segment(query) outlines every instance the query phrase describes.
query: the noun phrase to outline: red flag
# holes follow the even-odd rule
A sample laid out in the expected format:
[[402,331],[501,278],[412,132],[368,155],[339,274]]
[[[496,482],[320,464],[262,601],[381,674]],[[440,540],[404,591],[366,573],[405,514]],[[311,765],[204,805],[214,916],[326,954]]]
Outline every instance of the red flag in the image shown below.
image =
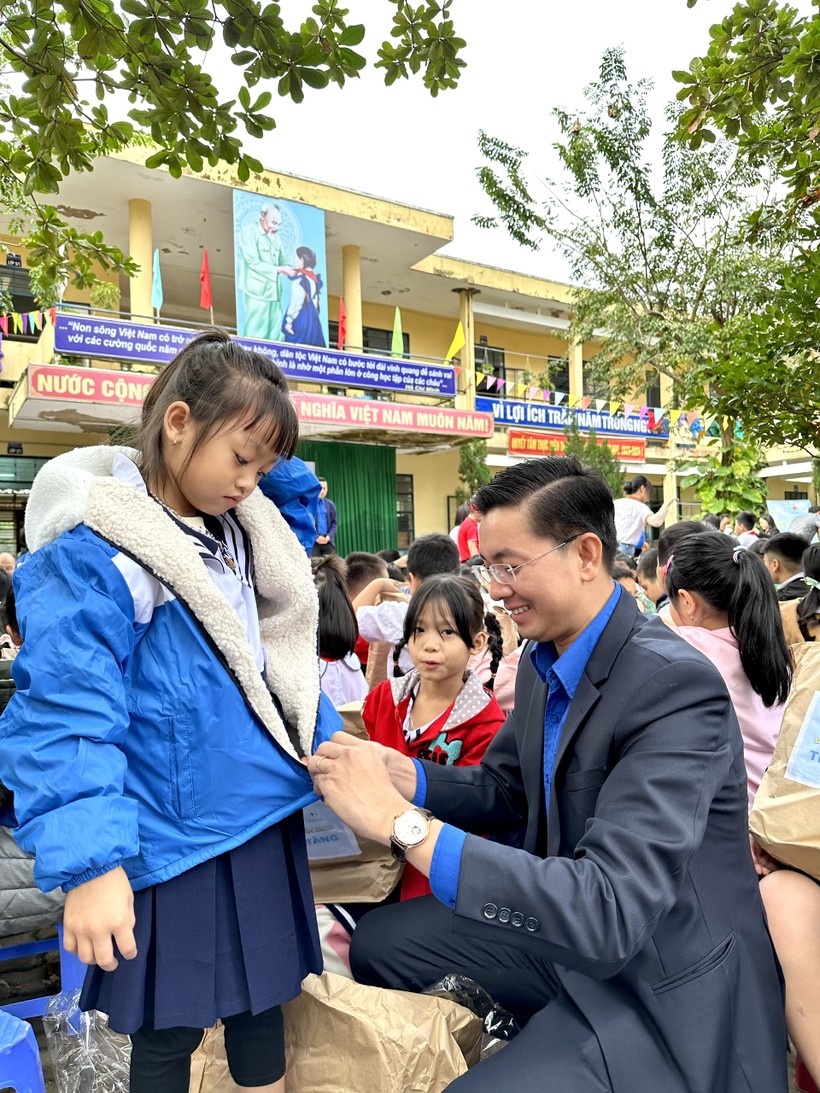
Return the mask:
[[208,309],[213,306],[208,255],[207,249],[204,249],[200,275],[201,290],[199,307]]
[[339,310],[338,329],[337,346],[339,350],[343,350],[345,345],[346,337],[346,313],[343,298],[339,297]]

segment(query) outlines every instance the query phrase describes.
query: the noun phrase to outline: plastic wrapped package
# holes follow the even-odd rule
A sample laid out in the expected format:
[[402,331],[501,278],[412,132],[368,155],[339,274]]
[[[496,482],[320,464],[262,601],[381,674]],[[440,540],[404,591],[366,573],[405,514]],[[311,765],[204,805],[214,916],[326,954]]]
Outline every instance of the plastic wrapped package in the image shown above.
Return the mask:
[[43,1019],[48,1049],[59,1093],[129,1093],[129,1076],[131,1045],[129,1037],[116,1033],[109,1029],[106,1015],[96,1011],[83,1012],[79,1008],[80,990],[58,994],[48,1004]]
[[481,1061],[496,1052],[520,1032],[520,1027],[512,1014],[494,1001],[487,991],[479,984],[470,978],[462,975],[450,973],[426,989],[423,993],[448,998],[475,1013],[484,1022],[484,1031],[480,1052]]

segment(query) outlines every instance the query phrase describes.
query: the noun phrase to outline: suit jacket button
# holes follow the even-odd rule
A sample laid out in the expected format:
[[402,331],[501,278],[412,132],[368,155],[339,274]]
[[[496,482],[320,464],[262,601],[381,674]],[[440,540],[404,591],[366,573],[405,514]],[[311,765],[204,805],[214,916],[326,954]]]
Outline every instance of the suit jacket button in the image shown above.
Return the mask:
[[492,903],[488,903],[483,908],[483,913],[484,917],[491,920],[496,918],[498,911],[498,906]]
[[525,917],[521,912],[516,912],[511,915],[510,922],[513,927],[520,927],[524,925],[525,921]]
[[510,909],[506,907],[501,907],[498,913],[498,922],[505,924],[509,923],[512,913]]
[[530,932],[537,932],[540,928],[540,921],[535,917],[528,917],[524,924],[526,930]]

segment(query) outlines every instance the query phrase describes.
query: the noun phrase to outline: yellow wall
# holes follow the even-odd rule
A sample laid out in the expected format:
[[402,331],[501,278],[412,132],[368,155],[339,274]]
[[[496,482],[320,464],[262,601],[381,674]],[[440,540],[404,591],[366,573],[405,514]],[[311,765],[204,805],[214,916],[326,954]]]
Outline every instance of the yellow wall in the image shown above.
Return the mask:
[[454,495],[459,484],[458,475],[459,450],[455,448],[449,451],[419,455],[397,455],[396,474],[409,474],[413,476],[415,523],[415,536],[419,536],[433,532],[449,532],[447,508],[447,495]]
[[[450,346],[458,319],[428,315],[402,307],[401,303],[386,305],[363,301],[363,325],[392,331],[396,306],[400,307],[403,332],[409,335],[412,355],[442,359]],[[562,356],[566,354],[568,344],[559,334],[495,327],[476,318],[476,338],[486,336],[490,346],[504,349],[507,353],[532,357]],[[329,297],[329,313],[332,320],[338,316],[338,297]],[[509,362],[509,367],[526,367],[526,362],[517,357]],[[531,371],[541,371],[543,363],[533,359]]]

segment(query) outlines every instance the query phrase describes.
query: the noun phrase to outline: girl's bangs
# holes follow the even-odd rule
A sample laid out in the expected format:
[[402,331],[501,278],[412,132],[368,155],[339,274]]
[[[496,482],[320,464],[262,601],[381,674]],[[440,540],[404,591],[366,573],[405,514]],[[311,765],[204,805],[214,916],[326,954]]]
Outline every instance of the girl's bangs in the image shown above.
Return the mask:
[[258,432],[262,441],[274,448],[281,457],[289,459],[294,455],[299,437],[299,424],[295,408],[289,397],[280,390],[266,386],[262,388],[255,388],[244,407],[238,412],[235,419],[241,422],[241,427],[253,432]]

